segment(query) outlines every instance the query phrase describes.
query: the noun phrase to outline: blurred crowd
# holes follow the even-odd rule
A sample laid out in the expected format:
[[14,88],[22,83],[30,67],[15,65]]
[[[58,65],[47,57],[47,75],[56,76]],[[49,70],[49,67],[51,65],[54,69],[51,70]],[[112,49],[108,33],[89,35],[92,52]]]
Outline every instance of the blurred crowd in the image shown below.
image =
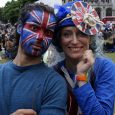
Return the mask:
[[[14,59],[15,55],[16,56],[18,44],[18,39],[16,29],[17,24],[12,25],[11,23],[6,23],[8,24],[0,24],[0,60],[4,59],[5,58]],[[104,41],[104,51],[107,52],[114,52],[115,50],[115,29],[112,23],[111,22],[106,24],[105,25],[105,26],[102,32],[101,30],[98,34],[99,38],[103,40],[101,41]]]
[[17,51],[16,38],[16,24],[14,25],[10,24],[12,23],[9,23],[5,24],[0,24],[0,60],[2,60],[4,58],[8,58],[13,59],[15,56]]
[[105,30],[100,33],[101,35],[104,39],[104,51],[107,52],[115,52],[115,26],[112,22],[111,20],[110,22],[106,23],[104,29]]

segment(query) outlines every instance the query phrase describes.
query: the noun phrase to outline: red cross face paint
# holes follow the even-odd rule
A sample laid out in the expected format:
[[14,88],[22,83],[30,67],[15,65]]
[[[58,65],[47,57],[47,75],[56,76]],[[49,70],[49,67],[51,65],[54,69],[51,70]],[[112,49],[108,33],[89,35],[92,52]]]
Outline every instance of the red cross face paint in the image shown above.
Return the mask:
[[30,12],[29,16],[25,24],[21,34],[20,42],[26,53],[30,55],[37,56],[41,56],[48,48],[51,42],[53,35],[54,29],[56,24],[56,20],[54,16],[54,15],[44,11],[42,9],[38,9],[36,10],[32,10],[34,11]]

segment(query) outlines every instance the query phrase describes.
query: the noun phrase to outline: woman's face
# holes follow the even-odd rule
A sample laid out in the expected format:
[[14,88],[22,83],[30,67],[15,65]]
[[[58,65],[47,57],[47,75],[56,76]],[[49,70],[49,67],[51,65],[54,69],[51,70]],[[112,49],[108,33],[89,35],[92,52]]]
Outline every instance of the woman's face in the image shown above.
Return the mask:
[[68,58],[75,60],[77,60],[81,59],[84,52],[85,51],[88,49],[89,49],[89,44],[90,40],[89,36],[85,34],[80,31],[75,27],[66,27],[62,29],[61,35],[61,39],[60,43],[61,41],[61,46],[63,50],[64,54],[65,52],[65,57]]

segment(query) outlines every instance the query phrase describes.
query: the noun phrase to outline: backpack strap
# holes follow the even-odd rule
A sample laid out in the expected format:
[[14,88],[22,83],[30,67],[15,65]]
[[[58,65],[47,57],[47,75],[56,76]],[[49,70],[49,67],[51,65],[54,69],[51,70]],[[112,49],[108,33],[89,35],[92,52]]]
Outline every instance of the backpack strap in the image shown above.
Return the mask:
[[[70,92],[72,89],[72,88],[70,84],[66,78],[64,71],[62,71],[61,67],[57,64],[58,65],[54,65],[53,68],[63,77],[65,77],[63,78],[67,81],[66,82],[68,85]],[[66,72],[66,74],[67,74],[67,73]]]
[[[68,94],[67,107],[67,111],[69,115],[77,115],[78,109],[78,105],[74,96],[72,92],[72,88],[70,84],[66,78],[65,74],[62,70],[64,69],[60,69],[62,68],[57,64],[58,65],[54,65],[53,67],[63,78],[64,76],[64,80],[65,79],[68,86]],[[68,75],[68,77],[69,77],[69,76]]]

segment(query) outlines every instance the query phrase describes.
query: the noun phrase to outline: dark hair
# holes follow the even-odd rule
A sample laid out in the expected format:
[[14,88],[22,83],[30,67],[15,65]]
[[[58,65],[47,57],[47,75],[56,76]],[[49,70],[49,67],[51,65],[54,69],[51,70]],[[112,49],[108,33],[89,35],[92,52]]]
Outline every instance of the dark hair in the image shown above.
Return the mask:
[[54,10],[51,6],[50,8],[49,6],[42,3],[28,3],[30,4],[25,4],[25,5],[20,11],[20,16],[17,23],[15,25],[16,31],[15,35],[16,41],[16,45],[19,45],[19,40],[20,36],[17,31],[17,28],[18,24],[24,25],[29,16],[29,14],[31,11],[39,9],[39,8],[44,10],[45,11],[50,12],[48,13],[54,14]]
[[39,8],[51,13],[54,14],[54,12],[53,8],[48,6],[49,5],[45,5],[42,3],[34,3],[32,4],[25,4],[25,5],[20,11],[20,16],[18,20],[18,23],[24,25],[28,17],[30,12],[33,10],[39,9]]
[[52,44],[57,48],[55,49],[59,52],[63,52],[60,42],[61,38],[61,34],[62,28],[57,28],[59,29],[55,29],[54,34],[52,41]]

